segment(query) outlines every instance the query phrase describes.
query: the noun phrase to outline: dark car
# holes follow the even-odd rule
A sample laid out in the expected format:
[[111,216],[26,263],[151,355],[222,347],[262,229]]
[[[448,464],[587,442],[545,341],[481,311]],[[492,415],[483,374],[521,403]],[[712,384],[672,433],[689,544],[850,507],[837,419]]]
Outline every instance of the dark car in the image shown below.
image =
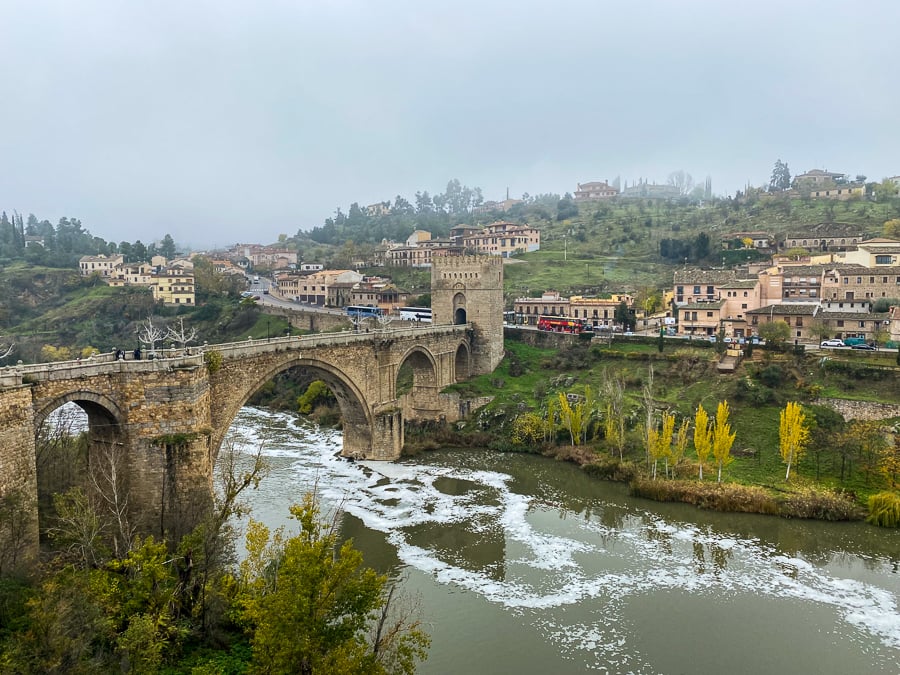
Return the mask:
[[850,347],[855,350],[877,351],[875,346],[867,344],[858,344]]

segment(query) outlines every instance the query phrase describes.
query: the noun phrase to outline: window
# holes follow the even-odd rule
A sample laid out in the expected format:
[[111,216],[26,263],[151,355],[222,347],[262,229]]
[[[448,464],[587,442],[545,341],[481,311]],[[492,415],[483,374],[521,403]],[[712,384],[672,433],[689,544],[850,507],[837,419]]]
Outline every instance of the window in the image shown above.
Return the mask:
[[890,255],[875,255],[875,265],[890,265],[892,260]]
[[713,312],[709,311],[706,314],[708,319],[713,317]]
[[844,321],[842,320],[837,320],[836,323],[837,327],[844,327]]
[[748,306],[747,303],[743,303],[741,306],[741,308],[746,310]]
[[801,317],[796,317],[795,324],[798,327],[802,327],[803,325],[803,318]]
[[865,321],[859,321],[859,327],[860,329],[864,329],[865,327]]
[[695,295],[699,295],[700,293],[700,286],[698,285],[699,286],[694,286],[693,291],[693,292]]
[[748,292],[746,291],[743,292],[743,297],[748,297]]

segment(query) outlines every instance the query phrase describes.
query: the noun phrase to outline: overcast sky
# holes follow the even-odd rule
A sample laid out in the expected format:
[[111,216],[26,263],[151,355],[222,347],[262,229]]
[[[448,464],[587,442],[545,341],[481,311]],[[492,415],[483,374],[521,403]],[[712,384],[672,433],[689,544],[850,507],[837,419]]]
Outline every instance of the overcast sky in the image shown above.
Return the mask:
[[338,207],[413,196],[416,191],[443,192],[449,178],[482,188],[486,199],[575,190],[578,182],[607,179],[665,181],[672,170],[685,169],[700,183],[708,174],[718,195],[767,182],[776,159],[787,161],[793,174],[817,167],[877,179],[900,172],[900,1],[775,1],[575,0],[500,2],[245,0],[1,0],[0,5],[0,209],[45,217],[77,216],[92,233],[110,240],[151,241],[171,232],[178,243],[198,247],[274,239],[321,224]]

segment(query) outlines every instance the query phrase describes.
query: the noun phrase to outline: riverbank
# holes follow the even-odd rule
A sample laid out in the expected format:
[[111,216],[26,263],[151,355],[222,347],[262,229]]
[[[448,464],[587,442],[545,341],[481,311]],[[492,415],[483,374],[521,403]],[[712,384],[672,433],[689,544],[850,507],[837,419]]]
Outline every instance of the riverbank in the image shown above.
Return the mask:
[[[575,464],[592,478],[628,484],[633,496],[660,502],[679,502],[693,505],[699,508],[724,512],[751,513],[791,518],[831,521],[859,521],[867,518],[867,509],[857,501],[854,493],[821,488],[801,482],[791,486],[758,486],[727,482],[721,483],[698,479],[699,469],[697,463],[683,462],[672,471],[672,478],[653,478],[647,475],[647,468],[627,459],[622,460],[588,446],[545,445],[538,448],[529,448],[519,451],[529,454],[539,454],[551,459]],[[510,452],[503,439],[488,433],[462,433],[446,425],[426,424],[417,427],[404,450],[404,456],[414,456],[422,452],[457,447],[487,447],[500,452]]]

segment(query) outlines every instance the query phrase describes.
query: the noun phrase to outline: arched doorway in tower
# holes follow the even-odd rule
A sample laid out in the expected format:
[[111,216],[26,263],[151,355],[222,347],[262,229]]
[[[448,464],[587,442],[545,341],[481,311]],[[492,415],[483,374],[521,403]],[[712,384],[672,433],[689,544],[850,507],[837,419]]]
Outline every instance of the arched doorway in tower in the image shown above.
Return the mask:
[[74,532],[87,522],[95,522],[96,530],[88,545],[79,546],[86,564],[96,563],[94,556],[107,549],[117,554],[127,549],[133,535],[133,529],[128,510],[130,483],[130,472],[122,430],[118,421],[121,415],[114,404],[103,396],[87,392],[73,392],[53,402],[36,415],[35,455],[38,525],[42,544],[50,544],[49,532],[62,541],[85,532]]
[[467,323],[466,300],[465,295],[461,293],[456,293],[453,299],[453,325],[462,325]]

